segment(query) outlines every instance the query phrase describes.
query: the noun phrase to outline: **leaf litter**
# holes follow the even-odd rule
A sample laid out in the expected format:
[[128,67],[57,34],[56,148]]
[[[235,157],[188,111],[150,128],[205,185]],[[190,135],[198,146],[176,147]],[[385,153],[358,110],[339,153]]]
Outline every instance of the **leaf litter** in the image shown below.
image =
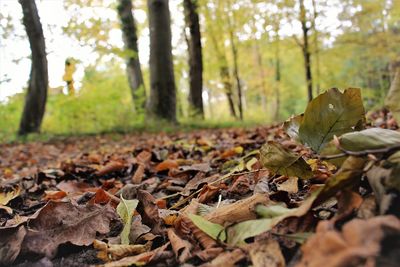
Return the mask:
[[124,135],[107,135],[91,137],[74,137],[46,142],[1,145],[0,154],[1,181],[0,188],[0,266],[88,266],[93,265],[114,266],[323,266],[395,266],[399,262],[400,212],[400,151],[398,126],[390,118],[382,123],[382,112],[378,111],[366,117],[359,90],[352,88],[342,92],[332,89],[314,99],[308,106],[304,114],[293,117],[282,125],[245,129],[201,130],[193,133]]

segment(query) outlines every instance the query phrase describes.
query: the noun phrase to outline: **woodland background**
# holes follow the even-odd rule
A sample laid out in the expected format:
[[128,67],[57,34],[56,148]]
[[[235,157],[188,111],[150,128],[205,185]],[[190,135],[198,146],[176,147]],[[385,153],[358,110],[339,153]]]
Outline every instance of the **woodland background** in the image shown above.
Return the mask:
[[[59,24],[49,20],[51,12],[41,10],[41,6],[57,1],[36,1],[39,18],[44,34],[43,55],[60,54],[59,36],[91,56],[83,58],[82,54],[65,55],[59,62],[69,58],[78,71],[74,73],[75,93],[69,92],[64,82],[43,86],[40,103],[44,110],[29,111],[40,123],[31,129],[23,129],[22,114],[28,88],[18,88],[14,80],[27,81],[29,76],[15,75],[24,61],[30,61],[31,53],[16,52],[11,44],[24,41],[27,49],[29,42],[23,27],[22,9],[10,9],[13,5],[20,8],[15,1],[2,0],[0,9],[1,63],[0,139],[12,140],[19,128],[21,134],[40,131],[45,134],[95,133],[117,131],[130,131],[135,129],[160,130],[145,118],[152,118],[175,122],[179,121],[182,128],[239,125],[264,124],[281,121],[293,114],[302,112],[310,98],[332,87],[342,88],[355,87],[361,88],[367,111],[381,107],[394,75],[394,65],[400,53],[400,2],[393,0],[354,0],[332,1],[308,0],[274,0],[268,1],[250,0],[146,1],[68,0],[62,1],[64,11]],[[158,76],[165,78],[164,96],[152,92]],[[50,75],[55,67],[54,60],[47,65]],[[9,54],[15,54],[13,61],[9,61]],[[49,76],[49,80],[62,78]],[[43,72],[43,66],[36,72]],[[19,1],[25,4],[32,1]]]

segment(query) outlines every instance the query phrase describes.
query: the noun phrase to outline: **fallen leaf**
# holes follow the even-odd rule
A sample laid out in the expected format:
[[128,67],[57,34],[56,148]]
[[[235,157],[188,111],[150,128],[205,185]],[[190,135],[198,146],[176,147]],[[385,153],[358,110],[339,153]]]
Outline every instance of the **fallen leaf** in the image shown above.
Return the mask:
[[0,228],[0,265],[6,266],[12,264],[19,254],[20,252],[22,243],[26,234],[26,230],[24,226],[20,226],[18,227]]
[[296,177],[289,177],[287,180],[282,183],[278,184],[277,185],[277,189],[280,191],[284,191],[290,193],[297,193],[298,191],[298,178]]
[[171,160],[167,159],[160,163],[155,167],[155,170],[158,172],[164,171],[172,169],[175,169],[179,167],[179,165],[176,160]]
[[96,173],[97,176],[103,176],[108,174],[114,172],[120,171],[125,168],[125,165],[120,162],[116,161],[112,161],[107,164],[99,170]]
[[244,252],[240,249],[234,249],[236,250],[224,252],[220,254],[214,259],[209,263],[204,265],[204,267],[231,267],[238,266],[235,264],[246,257],[246,256]]
[[306,179],[312,177],[312,172],[310,167],[301,156],[296,154],[289,150],[285,148],[280,144],[274,141],[268,141],[260,150],[260,160],[263,166],[269,169],[271,172],[286,176],[295,176],[300,177]]
[[[355,219],[348,222],[343,226],[342,231],[337,231],[330,226],[331,222],[322,221],[318,225],[315,235],[311,236],[301,248],[303,255],[300,262],[296,266],[318,267],[323,266],[329,267],[352,266],[366,266],[367,262],[371,266],[381,266],[376,261],[377,255],[385,253],[395,253],[398,248],[389,246],[383,248],[381,243],[384,238],[392,236],[395,238],[400,235],[400,223],[399,219],[393,216],[379,216],[367,220]],[[398,262],[387,263],[387,266],[396,266]]]
[[361,151],[392,147],[397,146],[400,150],[400,132],[392,130],[379,128],[370,128],[361,131],[344,134],[339,137],[339,141],[340,147],[348,151]]
[[307,106],[302,123],[299,128],[299,136],[302,142],[310,147],[318,153],[322,150],[327,143],[331,141],[334,135],[339,136],[348,132],[352,132],[359,123],[364,120],[365,112],[362,101],[360,89],[350,88],[341,93],[338,89],[333,88],[318,96],[311,101]]
[[69,242],[75,245],[86,246],[91,245],[98,233],[103,234],[109,233],[110,229],[109,225],[112,220],[116,219],[116,214],[111,206],[107,205],[104,206],[90,205],[83,206],[79,205],[75,205],[70,202],[56,202],[50,201],[40,210],[37,213],[32,219],[28,220],[29,227],[22,245],[22,252],[29,253],[36,253],[47,257],[52,258],[56,255],[58,246],[65,243]]
[[179,237],[174,230],[170,228],[170,229],[167,230],[168,238],[171,243],[172,248],[179,263],[183,263],[191,257],[191,250],[193,246],[190,242]]
[[288,135],[293,139],[297,141],[300,141],[299,134],[299,130],[300,126],[303,122],[304,114],[299,114],[301,115],[293,116],[284,122],[283,127]]
[[208,221],[222,225],[227,225],[240,222],[247,220],[256,218],[257,216],[255,212],[255,207],[260,204],[269,205],[270,201],[267,194],[254,194],[253,196],[243,199],[231,204],[224,205],[214,210],[205,216]]
[[151,246],[151,242],[147,243],[143,245],[129,245],[123,244],[119,245],[113,244],[107,244],[104,242],[98,240],[94,240],[93,245],[94,248],[98,250],[98,252],[97,257],[102,260],[106,262],[118,260],[125,257],[140,254],[150,250]]
[[67,193],[63,191],[45,191],[45,195],[43,199],[46,200],[51,200],[55,201],[56,200],[60,200],[66,196],[67,196]]
[[8,202],[17,197],[20,195],[21,191],[20,187],[17,185],[13,186],[7,187],[2,186],[0,189],[0,204],[3,205],[7,205],[8,203]]
[[[257,206],[257,210],[261,215],[270,214],[267,218],[258,219],[254,220],[248,220],[237,224],[227,229],[227,240],[228,244],[235,245],[244,244],[247,238],[253,237],[270,230],[276,225],[283,220],[290,217],[300,217],[306,214],[309,210],[313,204],[318,195],[321,191],[321,189],[318,189],[311,194],[298,208],[291,209],[287,209],[279,205],[275,205],[263,207],[263,205]],[[271,213],[264,210],[274,210],[276,216],[270,218]],[[273,208],[272,207],[278,207],[278,213],[277,209]],[[264,212],[260,212],[262,209]]]
[[225,241],[226,237],[225,229],[222,225],[215,223],[213,223],[209,221],[198,215],[193,214],[189,214],[188,216],[197,227],[215,240],[218,240]]
[[123,229],[120,235],[121,237],[121,243],[125,245],[129,245],[129,237],[132,221],[133,212],[134,212],[139,202],[137,199],[130,200],[126,200],[121,196],[121,200],[117,207],[117,211],[118,215],[122,218],[124,225]]
[[266,266],[271,267],[285,267],[285,259],[282,254],[279,244],[276,240],[272,239],[266,239],[268,240],[263,240],[256,242],[250,246],[249,251],[250,258],[253,266],[256,267],[262,267]]

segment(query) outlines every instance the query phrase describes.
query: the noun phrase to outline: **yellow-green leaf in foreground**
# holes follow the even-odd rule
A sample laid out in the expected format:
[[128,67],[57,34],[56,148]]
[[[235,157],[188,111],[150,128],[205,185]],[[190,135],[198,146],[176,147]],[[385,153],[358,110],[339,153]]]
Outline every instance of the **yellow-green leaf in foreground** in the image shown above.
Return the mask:
[[197,227],[205,233],[211,237],[216,240],[225,241],[226,239],[226,234],[225,230],[223,226],[209,221],[198,215],[193,214],[189,214],[188,216]]
[[121,200],[117,207],[117,211],[118,215],[122,218],[124,225],[123,229],[121,233],[121,243],[124,244],[129,244],[129,238],[130,230],[132,222],[132,217],[135,210],[139,202],[137,199],[129,200],[124,199],[121,194]]
[[354,131],[357,126],[364,121],[365,112],[361,96],[360,89],[352,88],[345,90],[342,94],[338,89],[333,88],[318,96],[309,103],[304,114],[303,120],[299,128],[299,136],[302,142],[310,147],[318,153],[322,150],[327,143],[332,140],[334,135],[339,136],[345,133]]
[[[283,220],[290,217],[300,217],[304,215],[309,211],[313,204],[316,198],[321,191],[321,189],[318,189],[311,194],[298,208],[290,209],[285,208],[279,205],[269,206],[264,206],[260,205],[256,207],[256,211],[259,212],[259,215],[267,215],[269,218],[264,218],[252,220],[245,221],[237,224],[227,229],[227,242],[232,245],[239,245],[244,243],[247,238],[253,237],[270,230],[276,225]],[[275,214],[278,216],[271,217]]]
[[260,160],[263,166],[269,169],[271,172],[287,176],[293,176],[300,177],[304,179],[310,178],[313,175],[310,167],[301,156],[296,154],[274,141],[269,141],[261,147],[260,152]]

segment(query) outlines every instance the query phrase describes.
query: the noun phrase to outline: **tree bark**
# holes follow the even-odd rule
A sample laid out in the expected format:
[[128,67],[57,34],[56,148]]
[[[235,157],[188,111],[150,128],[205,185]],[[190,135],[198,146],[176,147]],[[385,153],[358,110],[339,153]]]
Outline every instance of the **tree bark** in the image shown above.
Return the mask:
[[274,118],[275,121],[279,121],[280,107],[280,91],[281,73],[280,54],[280,43],[279,26],[277,26],[276,33],[276,41],[275,60],[275,81],[276,89],[275,87],[276,101],[276,107],[275,111]]
[[300,22],[302,26],[303,39],[302,50],[304,59],[305,75],[306,80],[308,97],[308,101],[311,101],[313,98],[313,84],[312,80],[311,63],[311,55],[309,47],[309,28],[307,24],[306,12],[304,4],[304,0],[299,0],[300,6]]
[[312,0],[313,12],[313,20],[312,25],[314,33],[314,38],[313,43],[314,41],[315,57],[315,62],[316,78],[316,95],[319,95],[321,90],[320,85],[320,59],[319,40],[319,35],[316,26],[316,20],[318,16],[318,13],[315,0]]
[[44,115],[47,96],[48,80],[48,68],[45,47],[45,41],[39,16],[35,1],[29,0],[19,0],[23,13],[23,23],[28,36],[31,50],[31,69],[27,93],[19,130],[19,135],[23,135],[34,132],[39,132],[42,120]]
[[132,9],[133,9],[131,0],[119,0],[117,9],[119,16],[121,25],[121,29],[123,34],[123,38],[126,55],[126,71],[135,109],[138,111],[143,110],[145,107],[146,96],[142,72],[138,54],[137,34],[137,30],[135,21],[132,13]]
[[235,43],[235,39],[233,26],[233,22],[231,21],[233,14],[228,14],[228,21],[229,35],[232,54],[234,66],[233,70],[233,74],[235,78],[237,87],[238,99],[238,104],[239,116],[240,120],[243,120],[243,116],[242,95],[242,90],[239,73],[238,60],[238,55],[237,48]]
[[186,38],[188,46],[189,58],[189,82],[190,86],[189,91],[189,102],[190,110],[189,115],[192,117],[197,117],[204,118],[204,112],[202,95],[203,89],[203,72],[202,51],[201,36],[198,10],[198,5],[197,0],[184,0],[185,21],[186,25],[190,32],[190,36]]
[[176,123],[176,92],[174,74],[172,52],[169,1],[167,0],[147,0],[149,16],[150,40],[150,78],[151,84],[150,97],[148,105],[148,115],[156,119],[162,119]]
[[[232,117],[237,118],[235,107],[233,99],[233,93],[232,88],[231,77],[229,71],[227,59],[224,51],[221,51],[217,40],[215,34],[211,25],[207,25],[209,29],[209,33],[211,41],[212,44],[216,55],[218,60],[220,77],[223,84],[224,89],[226,97],[227,97],[229,108],[230,113]],[[207,18],[209,21],[211,18],[208,9],[205,9]]]

